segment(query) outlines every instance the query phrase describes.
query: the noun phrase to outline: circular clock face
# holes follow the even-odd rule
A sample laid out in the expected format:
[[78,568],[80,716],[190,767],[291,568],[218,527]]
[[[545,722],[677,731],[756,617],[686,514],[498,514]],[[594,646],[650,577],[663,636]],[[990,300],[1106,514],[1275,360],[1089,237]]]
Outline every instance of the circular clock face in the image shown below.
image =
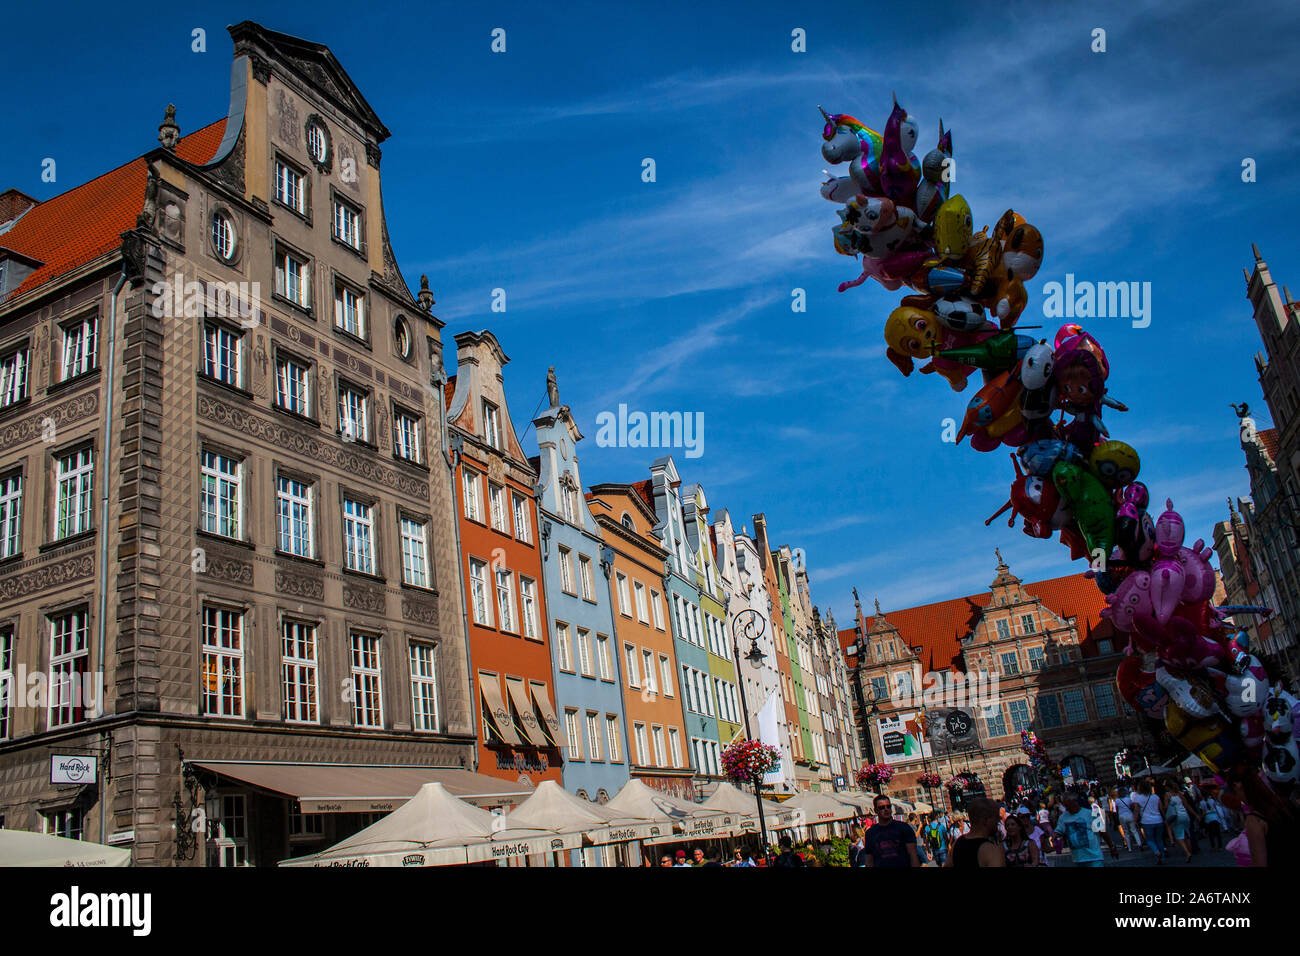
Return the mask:
[[952,711],[945,717],[945,724],[946,728],[951,735],[955,737],[961,737],[965,736],[970,732],[971,726],[970,716],[962,711]]

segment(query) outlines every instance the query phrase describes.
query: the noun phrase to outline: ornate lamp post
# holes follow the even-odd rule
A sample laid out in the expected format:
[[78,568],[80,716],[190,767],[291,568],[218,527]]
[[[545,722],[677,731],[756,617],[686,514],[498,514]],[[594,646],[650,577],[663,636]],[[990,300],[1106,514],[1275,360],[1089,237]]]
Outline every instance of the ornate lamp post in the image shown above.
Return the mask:
[[[732,624],[733,655],[738,665],[741,660],[738,647],[738,633],[743,631],[745,638],[751,640],[751,646],[744,659],[757,669],[765,661],[765,654],[756,642],[763,633],[766,626],[761,615],[751,607],[739,612]],[[762,780],[761,775],[755,775],[753,782],[764,853],[767,852],[768,840],[761,792]],[[738,682],[747,738],[753,741],[753,737],[744,685],[743,674]]]

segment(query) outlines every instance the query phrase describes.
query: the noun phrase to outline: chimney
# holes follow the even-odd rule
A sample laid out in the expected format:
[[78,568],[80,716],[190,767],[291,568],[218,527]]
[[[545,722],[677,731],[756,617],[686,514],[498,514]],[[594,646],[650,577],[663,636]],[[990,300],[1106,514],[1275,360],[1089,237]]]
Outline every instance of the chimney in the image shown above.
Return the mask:
[[38,205],[39,201],[16,189],[11,188],[0,194],[0,232],[2,232],[17,219],[31,209]]

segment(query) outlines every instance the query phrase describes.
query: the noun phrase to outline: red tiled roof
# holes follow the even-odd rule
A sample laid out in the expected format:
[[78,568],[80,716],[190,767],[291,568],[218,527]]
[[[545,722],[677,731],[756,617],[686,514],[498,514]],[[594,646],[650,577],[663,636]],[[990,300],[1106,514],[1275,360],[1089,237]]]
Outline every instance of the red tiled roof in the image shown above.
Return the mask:
[[634,483],[630,487],[644,502],[651,511],[654,511],[652,488],[652,482],[649,479]]
[[454,375],[448,378],[444,385],[444,391],[446,406],[450,409],[455,390],[456,376]]
[[[37,205],[23,216],[11,230],[0,236],[0,246],[42,262],[12,294],[21,295],[109,252],[121,244],[120,234],[134,227],[137,216],[143,206],[147,176],[146,162],[141,157]],[[176,155],[189,163],[202,164],[210,160],[222,140],[226,121],[222,119],[180,139],[176,146]]]
[[[921,664],[928,670],[940,670],[958,667],[962,657],[959,639],[971,633],[993,598],[991,591],[917,607],[884,612],[883,621],[897,629],[907,647],[921,646]],[[1080,573],[1021,585],[1028,596],[1039,599],[1047,609],[1066,619],[1075,618],[1080,640],[1087,648],[1095,639],[1113,635],[1112,625],[1099,614],[1105,606],[1105,597],[1095,583]],[[855,630],[850,628],[838,631],[841,648],[847,648],[856,642]],[[878,620],[874,615],[862,620],[863,633],[868,633]]]
[[1264,442],[1264,450],[1269,452],[1269,457],[1277,464],[1278,456],[1278,428],[1265,428],[1264,431],[1256,433],[1260,436],[1260,441]]

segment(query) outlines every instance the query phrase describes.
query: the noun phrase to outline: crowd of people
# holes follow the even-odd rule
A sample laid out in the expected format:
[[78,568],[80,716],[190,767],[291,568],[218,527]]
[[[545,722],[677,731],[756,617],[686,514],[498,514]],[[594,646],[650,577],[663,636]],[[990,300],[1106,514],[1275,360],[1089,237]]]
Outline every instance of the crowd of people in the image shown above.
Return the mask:
[[1176,852],[1188,864],[1204,849],[1231,851],[1238,866],[1284,866],[1300,852],[1300,816],[1295,807],[1256,777],[1224,787],[1214,780],[1186,777],[1130,782],[1107,789],[1088,783],[1035,802],[998,802],[981,796],[969,800],[962,811],[936,811],[896,818],[892,800],[884,794],[875,798],[873,810],[851,826],[846,862],[834,854],[834,840],[807,840],[797,845],[787,833],[771,848],[757,843],[728,850],[699,847],[663,852],[657,865],[664,867],[803,867],[829,865],[896,868],[931,866],[960,868],[1068,865],[1097,868],[1126,854],[1151,854],[1141,862],[1162,865]]

